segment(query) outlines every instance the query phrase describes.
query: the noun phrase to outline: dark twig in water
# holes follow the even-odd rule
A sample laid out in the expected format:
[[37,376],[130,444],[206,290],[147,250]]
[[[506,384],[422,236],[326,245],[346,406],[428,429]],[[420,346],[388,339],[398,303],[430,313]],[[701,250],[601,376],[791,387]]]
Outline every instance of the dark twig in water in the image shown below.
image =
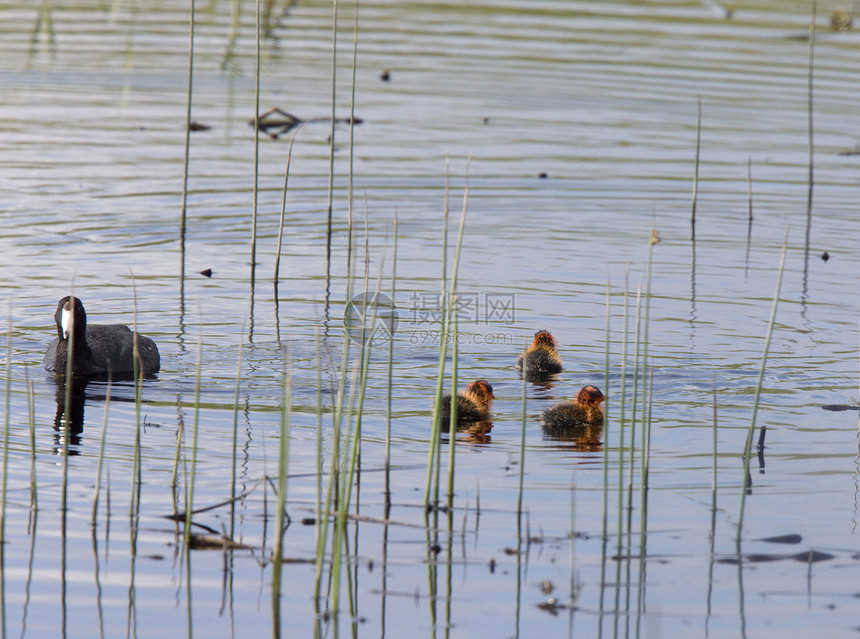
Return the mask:
[[761,454],[765,448],[764,444],[766,435],[766,429],[767,431],[766,425],[763,425],[760,430],[760,435],[758,440],[756,449],[759,454]]
[[248,124],[252,126],[257,125],[259,131],[267,134],[271,139],[275,139],[299,126],[312,123],[333,122],[339,124],[361,124],[364,120],[354,117],[340,118],[322,117],[306,119],[299,118],[277,107],[262,114],[257,118],[249,120]]
[[753,197],[752,190],[751,167],[751,156],[748,159],[748,173],[747,177],[748,197],[748,227],[746,251],[745,262],[745,276],[748,272],[752,230],[753,224]]
[[860,410],[860,406],[855,405],[835,404],[831,404],[827,405],[823,405],[821,409],[832,411],[841,411],[856,410]]
[[759,473],[764,475],[765,469],[764,448],[764,443],[766,432],[766,426],[762,426],[756,448],[758,461],[759,465]]

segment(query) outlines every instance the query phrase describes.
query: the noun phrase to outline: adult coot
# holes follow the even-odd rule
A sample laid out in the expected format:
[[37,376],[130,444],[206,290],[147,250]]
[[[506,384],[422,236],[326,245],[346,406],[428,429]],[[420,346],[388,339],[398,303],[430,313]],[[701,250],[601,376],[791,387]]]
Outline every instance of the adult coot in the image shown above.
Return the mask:
[[[43,363],[46,370],[62,374],[66,372],[69,344],[73,344],[72,373],[76,375],[90,376],[107,375],[119,376],[134,374],[134,349],[135,335],[126,325],[87,325],[84,306],[77,297],[66,296],[60,300],[54,315],[58,336],[47,349]],[[160,367],[160,357],[156,344],[150,339],[137,333],[137,348],[139,357],[138,370],[147,376],[158,372]]]

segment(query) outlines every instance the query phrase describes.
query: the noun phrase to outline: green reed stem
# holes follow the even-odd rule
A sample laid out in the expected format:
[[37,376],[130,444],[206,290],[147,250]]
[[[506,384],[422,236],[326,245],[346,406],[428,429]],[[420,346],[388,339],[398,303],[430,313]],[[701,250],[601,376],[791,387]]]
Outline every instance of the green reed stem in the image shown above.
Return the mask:
[[322,380],[322,362],[321,341],[318,322],[314,327],[316,354],[316,398],[317,402],[316,411],[316,497],[315,530],[316,539],[320,539],[321,529],[323,491],[322,493],[323,438],[322,433],[323,429]]
[[808,182],[807,205],[807,223],[806,244],[807,250],[809,243],[809,231],[813,200],[814,170],[814,111],[813,107],[814,71],[815,20],[816,2],[813,1],[812,12],[809,29],[808,48],[807,98],[808,150]]
[[450,309],[451,318],[452,354],[451,382],[452,396],[448,427],[449,442],[448,455],[448,474],[447,501],[449,512],[453,508],[455,448],[457,427],[457,403],[455,394],[458,383],[458,329],[457,296],[456,292],[452,290]]
[[[331,257],[333,202],[333,190],[336,122],[336,80],[337,58],[337,40],[338,6],[337,0],[333,0],[332,33],[332,52],[331,81],[331,122],[329,138],[330,142],[329,153],[329,165],[327,211],[327,248],[326,257],[327,269],[330,269]],[[352,210],[351,197],[348,208]]]
[[787,232],[785,241],[782,249],[777,279],[765,341],[756,388],[750,423],[748,428],[743,457],[744,461],[743,478],[736,538],[736,542],[740,544],[742,529],[746,495],[748,491],[749,472],[752,442],[767,359],[775,321],[784,270],[787,247]]
[[[439,366],[437,378],[436,401],[434,406],[433,425],[425,489],[425,504],[430,504],[430,493],[433,470],[433,464],[440,439],[440,413],[442,389],[451,315],[450,303],[445,306],[443,294],[443,305],[442,314],[444,318],[440,349]],[[456,291],[458,270],[468,204],[469,185],[467,180],[464,190],[463,204],[454,259],[452,279],[450,284],[449,301]],[[456,389],[452,389],[452,407],[456,402]],[[437,472],[436,481],[437,489],[439,480]],[[447,245],[447,237],[445,237],[444,245]]]
[[287,473],[289,458],[289,446],[291,403],[291,377],[288,371],[284,371],[283,404],[281,412],[279,450],[277,496],[275,526],[275,538],[273,546],[273,557],[276,564],[273,577],[273,590],[280,592],[280,586],[284,525],[286,510]]
[[140,417],[141,407],[141,395],[143,379],[143,372],[139,355],[137,323],[136,287],[134,277],[130,271],[132,284],[133,298],[133,371],[135,398],[135,429],[133,474],[132,491],[130,503],[130,514],[132,515],[139,509],[140,494],[142,487],[141,431],[141,421]]
[[394,301],[396,297],[397,257],[398,223],[398,217],[395,209],[393,224],[393,246],[391,288],[391,323],[389,327],[387,387],[387,403],[384,462],[385,468],[385,488],[386,510],[386,520],[388,517],[388,509],[390,505],[390,456],[392,409],[393,365],[394,339]]
[[288,184],[292,152],[295,139],[295,135],[291,138],[285,172],[282,201],[282,207],[279,224],[278,237],[276,253],[275,266],[273,280],[276,286],[279,280],[279,270],[281,257],[283,233],[286,208],[286,203],[288,188]]
[[[25,367],[25,373],[27,377],[28,399],[28,419],[30,442],[30,487],[31,499],[30,506],[31,510],[36,511],[38,507],[36,464],[35,412],[35,394],[33,381],[29,378],[28,369]],[[2,540],[2,533],[0,533],[0,540]]]
[[186,118],[183,174],[180,229],[180,244],[182,251],[180,277],[184,279],[184,250],[186,234],[188,188],[190,161],[190,147],[192,111],[193,77],[194,43],[195,19],[195,0],[190,0],[189,29],[188,72],[188,79],[186,105]]
[[96,528],[98,507],[100,497],[101,481],[108,423],[108,418],[112,386],[112,375],[108,380],[108,384],[106,392],[102,434],[101,438],[98,458],[93,501],[93,506],[91,518],[91,527]]
[[630,534],[632,526],[633,480],[635,463],[636,431],[636,419],[638,396],[639,368],[639,358],[641,343],[641,323],[642,282],[641,277],[637,290],[636,302],[634,355],[633,388],[631,395],[632,402],[630,430],[630,445],[629,466],[627,482],[627,533]]
[[[348,180],[348,192],[349,206],[351,207],[354,200],[354,192],[353,188],[354,176],[354,139],[355,117],[356,74],[357,70],[358,17],[359,3],[357,0],[355,5],[352,61],[352,70],[350,100],[349,139]],[[333,111],[332,118],[336,115]]]
[[[518,529],[519,527],[519,520],[523,512],[524,484],[524,466],[525,458],[527,411],[527,381],[526,368],[524,364],[522,373],[521,396],[521,430],[520,435],[519,458],[518,494],[517,503]],[[522,345],[527,348],[527,342]]]
[[[363,313],[358,390],[358,402],[354,412],[356,421],[352,436],[352,444],[347,471],[341,485],[341,495],[339,499],[333,552],[333,606],[335,611],[339,610],[340,553],[346,539],[345,530],[353,486],[355,485],[356,469],[360,454],[362,431],[363,411],[374,331],[376,323],[378,303],[373,303],[368,333],[367,312]],[[382,263],[378,275],[374,300],[378,300],[382,277]],[[367,299],[367,269],[365,275],[365,299]]]
[[645,303],[643,327],[643,347],[642,362],[643,388],[642,453],[640,457],[640,511],[641,522],[640,535],[644,541],[649,472],[650,456],[651,414],[651,393],[653,381],[653,366],[649,366],[648,360],[652,263],[653,246],[658,242],[658,236],[655,228],[652,223],[647,258],[645,292]]
[[611,297],[609,277],[607,273],[605,312],[605,334],[604,341],[605,345],[604,362],[604,396],[608,399],[604,402],[603,465],[603,503],[602,536],[604,543],[608,538],[608,500],[609,480],[608,476],[609,460],[609,402],[610,392],[609,381],[610,359],[610,334]]
[[231,498],[230,537],[233,538],[235,522],[234,518],[236,499],[236,490],[238,446],[238,429],[239,401],[241,382],[242,361],[243,353],[243,344],[244,326],[239,340],[237,359],[236,378],[234,398],[231,467]]
[[[173,468],[171,480],[171,486],[174,490],[174,495],[178,494],[175,491],[179,483],[178,478],[181,455],[184,445],[184,420],[182,412],[181,396],[177,394],[177,400],[178,426],[176,436],[176,446],[174,456]],[[177,500],[174,499],[174,506]]]
[[[347,485],[347,469],[352,467],[350,461],[357,457],[357,445],[354,440],[350,439],[352,435],[352,420],[355,406],[354,401],[357,387],[360,383],[363,351],[359,361],[355,362],[347,409],[348,413],[346,427],[343,434],[344,444],[343,459],[339,458],[336,471],[337,481],[337,506],[332,542],[331,577],[332,601],[332,609],[336,614],[339,609],[341,566],[341,560],[345,534],[345,525],[348,508],[346,501],[351,490],[351,484]],[[353,441],[351,450],[348,444]],[[352,454],[348,456],[350,449]]]
[[240,18],[241,10],[241,0],[231,0],[231,16],[230,29],[228,37],[228,42],[221,65],[221,69],[225,70],[230,62],[233,60],[241,22]]
[[701,95],[697,97],[697,119],[696,142],[696,149],[694,171],[694,177],[692,199],[691,226],[691,233],[692,241],[695,242],[695,234],[696,214],[698,190],[700,159],[702,120],[702,110]]
[[255,278],[256,260],[257,223],[258,205],[259,167],[260,97],[261,59],[261,37],[260,0],[256,0],[255,9],[255,107],[254,130],[254,162],[251,231],[251,253],[250,257],[251,267],[251,273],[250,280],[252,301]]
[[186,484],[185,523],[184,538],[186,549],[189,546],[191,534],[191,524],[196,473],[199,427],[199,418],[202,362],[202,331],[198,336],[198,353],[195,384],[195,401],[191,456],[191,463],[190,476]]
[[[617,514],[617,539],[616,554],[620,557],[623,534],[623,487],[624,455],[624,443],[626,392],[626,379],[629,324],[629,264],[625,273],[622,340],[621,371],[619,408],[619,434],[618,457]],[[620,570],[620,562],[617,562],[617,569]],[[618,590],[616,590],[616,600],[618,595]]]
[[[64,382],[64,407],[62,424],[63,442],[63,460],[61,510],[65,517],[67,505],[69,439],[71,430],[70,425],[70,418],[72,387],[74,382],[73,363],[73,353],[75,345],[74,334],[75,334],[74,317],[75,313],[73,311],[70,315],[67,355]],[[74,292],[73,287],[70,293],[70,308],[74,309]],[[2,537],[2,531],[0,531],[0,537]],[[3,446],[6,451],[7,447]]]
[[5,532],[6,509],[7,503],[8,471],[8,459],[11,399],[11,366],[12,352],[11,341],[12,331],[11,302],[10,307],[7,329],[7,351],[5,371],[5,406],[3,444],[3,454],[2,503],[0,503],[0,545],[5,545],[6,541]]
[[[716,384],[714,381],[713,394],[713,417],[712,440],[712,519],[716,512],[717,486],[717,443],[718,439],[717,402]],[[712,530],[712,539],[713,537],[713,528]]]

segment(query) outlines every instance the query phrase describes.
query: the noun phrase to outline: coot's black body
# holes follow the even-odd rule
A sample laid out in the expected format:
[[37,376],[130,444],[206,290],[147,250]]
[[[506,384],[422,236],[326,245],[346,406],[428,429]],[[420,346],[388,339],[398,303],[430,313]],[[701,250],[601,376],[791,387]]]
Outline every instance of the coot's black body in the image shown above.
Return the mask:
[[[67,296],[59,301],[55,314],[58,336],[47,349],[43,363],[46,370],[65,375],[70,340],[72,343],[72,374],[84,376],[129,376],[134,374],[134,334],[126,325],[87,325],[85,308],[78,298]],[[138,371],[146,375],[157,373],[160,368],[160,356],[156,345],[151,339],[137,333],[137,348],[139,357]]]

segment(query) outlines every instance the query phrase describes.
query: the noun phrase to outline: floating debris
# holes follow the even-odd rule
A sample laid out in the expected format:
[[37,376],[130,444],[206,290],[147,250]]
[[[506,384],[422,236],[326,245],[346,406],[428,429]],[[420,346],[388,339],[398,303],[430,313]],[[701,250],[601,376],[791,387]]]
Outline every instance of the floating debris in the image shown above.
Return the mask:
[[834,559],[835,555],[811,549],[803,552],[789,554],[769,553],[751,553],[740,556],[730,556],[717,559],[718,563],[728,564],[749,563],[762,563],[786,560],[791,560],[806,563],[814,563]]
[[[252,119],[247,122],[252,126],[258,125],[259,131],[266,133],[272,139],[278,139],[279,136],[301,125],[312,123],[331,122],[331,118],[325,117],[321,118],[303,119],[297,117],[277,107],[265,112],[256,119]],[[359,118],[337,118],[333,121],[337,123],[350,124],[360,124],[364,121]]]
[[189,547],[194,550],[234,550],[238,549],[249,550],[254,550],[251,546],[245,545],[222,536],[212,536],[192,534],[189,540]]
[[786,534],[784,535],[774,536],[760,539],[756,541],[772,543],[787,544],[799,544],[802,540],[802,536],[798,534]]
[[828,405],[823,405],[821,409],[832,411],[841,411],[856,410],[860,410],[860,406],[853,405],[835,404]]
[[547,612],[554,616],[557,616],[559,611],[564,609],[567,607],[563,604],[559,603],[557,599],[553,598],[548,598],[547,600],[536,605],[539,609]]
[[823,251],[825,252],[821,255],[821,259],[825,262],[827,262],[830,258],[829,254],[827,251]]
[[386,69],[385,71],[384,69],[380,75],[380,79],[385,82],[389,82],[390,80],[390,71]]
[[836,9],[831,15],[831,28],[836,32],[844,32],[851,29],[853,25],[853,16],[847,11],[843,9]]

